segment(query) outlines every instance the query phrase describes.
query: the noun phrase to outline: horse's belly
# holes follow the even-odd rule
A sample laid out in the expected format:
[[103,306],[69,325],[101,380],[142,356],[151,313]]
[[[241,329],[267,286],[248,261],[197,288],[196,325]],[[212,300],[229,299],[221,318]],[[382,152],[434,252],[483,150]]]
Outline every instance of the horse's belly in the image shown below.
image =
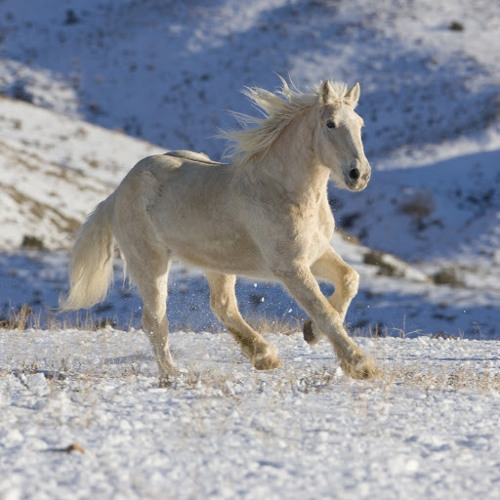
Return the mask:
[[205,269],[219,271],[228,274],[235,274],[257,276],[266,276],[269,274],[260,252],[253,242],[247,239],[241,238],[235,238],[220,240],[213,238],[210,239],[186,242],[176,241],[169,241],[168,246],[176,257],[192,265]]

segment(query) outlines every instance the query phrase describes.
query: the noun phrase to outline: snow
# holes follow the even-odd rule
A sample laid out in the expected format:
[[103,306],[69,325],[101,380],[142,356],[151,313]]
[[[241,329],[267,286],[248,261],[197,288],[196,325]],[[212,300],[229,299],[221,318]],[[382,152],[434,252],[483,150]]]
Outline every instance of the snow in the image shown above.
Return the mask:
[[5,98],[0,98],[0,121],[2,128],[0,165],[2,169],[1,189],[6,195],[0,201],[0,206],[3,210],[0,249],[9,250],[20,247],[24,234],[40,238],[46,248],[67,248],[71,244],[74,231],[95,205],[108,195],[128,171],[133,163],[148,155],[162,153],[163,149],[141,140],[134,139],[116,131],[111,131],[21,102]]
[[[500,216],[500,71],[500,3],[483,0],[368,1],[211,0],[206,2],[63,0],[3,0],[0,16],[0,327],[15,323],[18,329],[0,331],[0,498],[385,498],[499,498],[500,492],[499,432]],[[172,350],[181,374],[169,389],[158,389],[152,351],[140,329],[141,303],[136,290],[124,281],[121,262],[115,262],[115,283],[105,303],[76,315],[57,315],[58,296],[67,290],[68,253],[77,227],[140,158],[172,149],[192,149],[220,159],[226,144],[213,138],[219,129],[236,126],[227,110],[254,113],[239,91],[247,84],[274,89],[279,83],[275,73],[288,77],[301,89],[329,78],[361,83],[360,113],[365,120],[364,143],[374,172],[367,190],[355,194],[332,188],[329,194],[339,229],[331,243],[361,275],[361,288],[347,315],[348,330],[385,370],[383,378],[365,383],[344,378],[328,343],[308,346],[299,332],[306,315],[279,285],[238,279],[237,294],[243,315],[264,329],[266,338],[278,347],[284,366],[270,373],[255,372],[208,309],[208,286],[201,272],[176,263],[171,274],[168,305]],[[65,453],[73,443],[83,448]]]
[[[500,347],[498,342],[457,340],[407,339],[360,339],[361,345],[375,356],[387,373],[382,379],[363,383],[344,377],[334,361],[327,341],[311,348],[298,336],[265,335],[278,348],[284,366],[270,373],[256,372],[242,356],[228,334],[172,332],[171,344],[181,375],[168,390],[158,389],[154,363],[145,335],[137,331],[126,332],[108,329],[97,332],[69,330],[37,331],[0,331],[2,377],[0,377],[1,435],[2,444],[0,490],[1,498],[255,498],[262,495],[268,498],[499,498],[498,474],[500,443],[498,432]],[[56,451],[77,443],[85,453]]]

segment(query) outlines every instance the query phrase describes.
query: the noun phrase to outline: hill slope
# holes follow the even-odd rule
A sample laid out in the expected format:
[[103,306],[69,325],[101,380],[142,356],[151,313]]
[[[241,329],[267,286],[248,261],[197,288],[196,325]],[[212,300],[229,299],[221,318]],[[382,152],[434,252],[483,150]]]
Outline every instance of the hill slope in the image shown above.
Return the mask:
[[[189,148],[219,157],[225,145],[211,138],[219,127],[233,126],[225,109],[252,112],[237,91],[247,84],[273,88],[278,82],[273,73],[289,74],[299,87],[315,84],[324,77],[362,82],[360,111],[366,122],[365,145],[374,169],[371,184],[365,192],[354,194],[332,189],[330,193],[339,225],[361,240],[361,246],[338,237],[333,241],[343,255],[361,271],[363,288],[347,320],[363,330],[448,331],[469,336],[498,337],[500,257],[498,174],[500,143],[499,4],[494,2],[445,1],[425,2],[314,1],[286,2],[281,0],[242,2],[223,1],[176,3],[153,0],[114,3],[48,0],[42,12],[35,0],[4,0],[1,26],[0,89],[18,100],[0,99],[1,224],[0,249],[10,252],[1,256],[2,303],[4,310],[26,303],[35,308],[54,307],[65,284],[66,254],[11,254],[21,248],[68,249],[75,229],[96,203],[106,196],[139,158],[164,149],[88,124],[85,120],[172,148]],[[179,268],[173,272],[181,285],[172,285],[170,306],[174,314],[173,325],[204,328],[214,324],[207,310],[206,288],[200,275]],[[288,318],[302,315],[279,287],[241,282],[242,306],[248,313]],[[117,317],[120,324],[139,321],[140,305],[135,295],[116,286],[100,315]]]
[[0,250],[12,250],[20,247],[24,241],[36,239],[40,246],[49,249],[70,248],[76,230],[89,212],[114,189],[135,162],[147,155],[162,153],[163,150],[148,143],[43,109],[24,102],[0,97],[0,166],[2,173],[0,184],[0,210],[2,214],[2,230],[0,234]]

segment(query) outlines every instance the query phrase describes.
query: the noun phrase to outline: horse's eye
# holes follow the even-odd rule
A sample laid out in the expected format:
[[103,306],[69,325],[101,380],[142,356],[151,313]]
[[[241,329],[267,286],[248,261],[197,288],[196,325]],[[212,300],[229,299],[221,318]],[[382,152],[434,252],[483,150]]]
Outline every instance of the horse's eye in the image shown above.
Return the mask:
[[331,120],[329,120],[326,122],[326,126],[331,129],[335,128],[336,127],[335,123]]

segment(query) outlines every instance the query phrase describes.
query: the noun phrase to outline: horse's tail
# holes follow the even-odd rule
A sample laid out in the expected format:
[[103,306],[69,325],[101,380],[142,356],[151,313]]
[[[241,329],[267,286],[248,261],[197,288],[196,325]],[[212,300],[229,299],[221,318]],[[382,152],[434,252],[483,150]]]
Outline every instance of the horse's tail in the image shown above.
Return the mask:
[[106,297],[113,274],[113,261],[114,241],[111,224],[115,198],[113,194],[97,206],[95,210],[81,227],[78,234],[71,253],[70,266],[70,290],[67,296],[60,301],[61,310],[74,310],[82,308],[88,308],[101,301]]

